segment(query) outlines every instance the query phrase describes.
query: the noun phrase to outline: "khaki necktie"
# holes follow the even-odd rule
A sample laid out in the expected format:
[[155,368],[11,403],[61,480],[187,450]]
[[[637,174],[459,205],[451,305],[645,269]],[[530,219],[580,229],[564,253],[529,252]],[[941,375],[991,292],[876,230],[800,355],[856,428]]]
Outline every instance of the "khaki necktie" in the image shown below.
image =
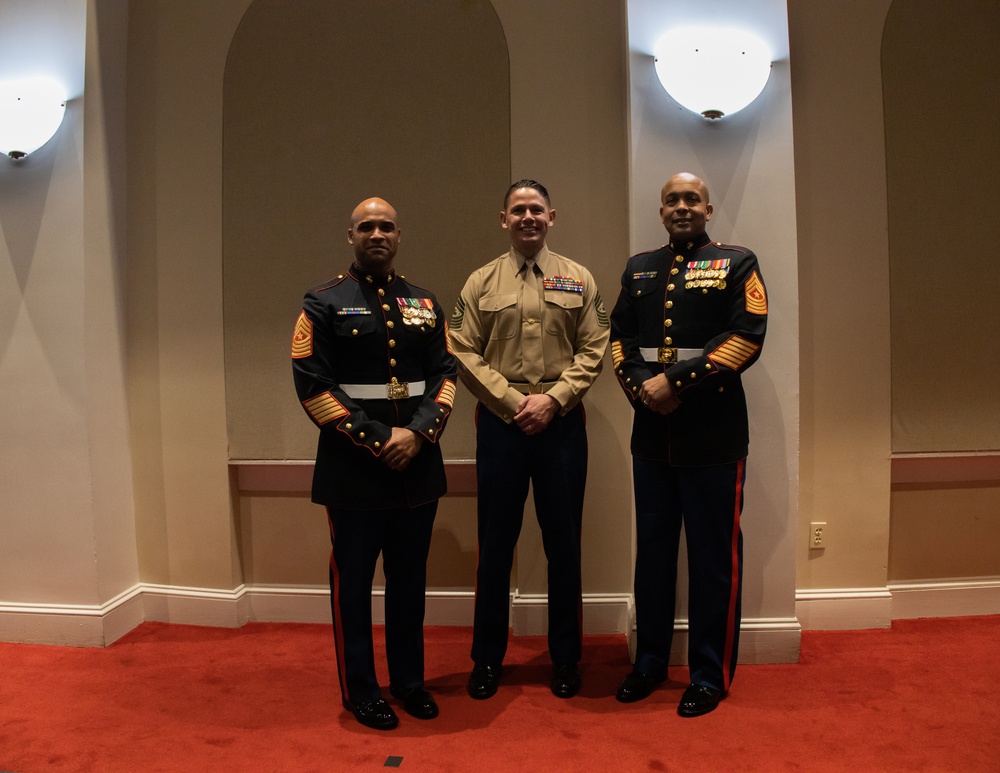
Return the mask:
[[524,286],[522,296],[522,334],[521,338],[522,354],[522,370],[525,380],[533,384],[539,383],[544,375],[541,310],[540,282],[536,272],[536,267],[534,259],[527,259],[524,268]]

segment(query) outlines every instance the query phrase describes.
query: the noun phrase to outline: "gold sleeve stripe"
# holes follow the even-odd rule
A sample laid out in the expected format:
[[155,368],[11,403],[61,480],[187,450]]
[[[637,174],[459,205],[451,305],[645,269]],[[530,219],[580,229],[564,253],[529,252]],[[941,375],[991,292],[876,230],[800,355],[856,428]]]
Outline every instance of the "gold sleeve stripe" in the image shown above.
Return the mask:
[[323,425],[331,421],[348,415],[349,411],[341,404],[336,400],[330,392],[325,392],[303,402],[304,407],[317,424]]
[[757,272],[754,271],[746,284],[745,295],[747,312],[758,315],[766,315],[768,312],[766,294],[763,284]]
[[745,364],[761,347],[739,336],[734,335],[708,355],[709,359],[718,364],[737,370]]
[[456,393],[456,383],[446,379],[443,384],[435,400],[435,401],[451,408],[453,405]]
[[611,341],[611,353],[614,367],[617,368],[624,359],[623,349],[620,341]]
[[313,352],[312,341],[312,335],[313,331],[311,322],[303,310],[299,316],[294,329],[291,352],[291,358],[296,359],[303,358],[311,356]]

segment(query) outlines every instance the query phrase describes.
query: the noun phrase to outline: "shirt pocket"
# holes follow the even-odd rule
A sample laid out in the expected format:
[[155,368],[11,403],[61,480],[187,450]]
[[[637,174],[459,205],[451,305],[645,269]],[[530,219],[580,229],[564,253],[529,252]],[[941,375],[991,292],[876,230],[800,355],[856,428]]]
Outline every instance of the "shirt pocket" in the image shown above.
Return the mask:
[[376,332],[377,324],[373,314],[350,314],[348,315],[338,315],[333,326],[335,335],[339,338],[350,339],[358,339]]
[[517,306],[517,296],[516,292],[487,295],[479,299],[479,307],[482,317],[484,331],[491,340],[509,339],[515,335],[520,323],[520,316]]
[[552,335],[571,335],[575,333],[576,323],[583,306],[584,301],[582,293],[576,293],[554,290],[545,290],[544,294],[545,308],[544,314],[545,328],[546,332]]

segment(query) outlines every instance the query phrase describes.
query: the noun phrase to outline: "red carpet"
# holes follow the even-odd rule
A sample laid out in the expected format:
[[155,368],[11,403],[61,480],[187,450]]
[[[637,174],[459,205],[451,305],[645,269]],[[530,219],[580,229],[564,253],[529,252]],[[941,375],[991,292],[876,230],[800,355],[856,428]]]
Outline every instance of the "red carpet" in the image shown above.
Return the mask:
[[1000,713],[994,696],[1000,681],[1000,616],[897,622],[891,630],[852,632],[804,632],[799,665],[740,666],[731,696],[712,715],[684,720],[674,713],[687,674],[683,668],[671,669],[671,680],[644,702],[622,706],[612,696],[628,665],[623,636],[596,636],[585,639],[582,694],[566,702],[553,697],[546,687],[550,673],[543,637],[513,638],[499,694],[488,701],[474,702],[464,693],[471,630],[462,628],[427,628],[427,676],[442,710],[439,719],[422,722],[400,712],[401,727],[388,733],[364,729],[340,708],[330,630],[316,625],[252,624],[237,630],[147,623],[106,650],[0,644],[0,770],[21,773],[47,771],[347,771],[398,768],[402,771],[873,771],[1000,771]]

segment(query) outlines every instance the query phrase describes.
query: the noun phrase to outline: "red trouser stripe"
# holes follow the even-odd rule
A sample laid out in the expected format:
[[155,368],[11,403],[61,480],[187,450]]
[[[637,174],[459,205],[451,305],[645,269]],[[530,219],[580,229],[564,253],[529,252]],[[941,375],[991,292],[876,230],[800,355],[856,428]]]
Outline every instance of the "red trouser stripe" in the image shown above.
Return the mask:
[[[333,548],[331,548],[330,560],[331,578],[331,591],[333,615],[333,622],[336,658],[338,666],[338,677],[343,700],[350,700],[349,694],[346,683],[346,664],[344,650],[344,635],[340,609],[339,594],[340,582],[339,571],[335,560]],[[332,544],[335,544],[335,538],[333,522],[327,509]]]
[[727,619],[727,625],[725,649],[722,665],[724,691],[728,691],[730,686],[732,667],[731,663],[733,647],[735,639],[736,615],[736,608],[740,582],[739,552],[738,548],[740,532],[740,518],[745,460],[740,460],[737,465],[736,474],[736,486],[734,504],[731,552],[731,566],[730,595]]

